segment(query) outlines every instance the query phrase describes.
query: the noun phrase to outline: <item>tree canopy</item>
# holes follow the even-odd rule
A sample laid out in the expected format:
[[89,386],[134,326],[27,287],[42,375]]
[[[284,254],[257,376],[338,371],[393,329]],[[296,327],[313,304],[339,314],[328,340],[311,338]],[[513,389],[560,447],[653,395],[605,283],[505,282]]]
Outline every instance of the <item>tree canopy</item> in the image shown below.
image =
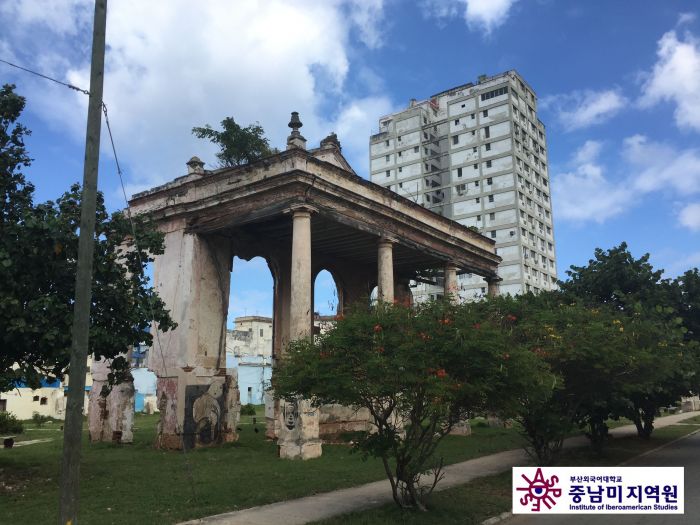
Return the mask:
[[[441,476],[442,461],[435,456],[437,445],[456,423],[475,413],[497,411],[502,414],[514,414],[518,391],[536,374],[532,369],[540,366],[535,355],[508,347],[506,336],[516,318],[488,302],[452,305],[444,300],[410,307],[380,303],[371,310],[362,302],[339,320],[330,331],[316,340],[297,341],[289,346],[273,377],[273,385],[276,395],[287,398],[304,397],[318,405],[332,403],[365,408],[376,430],[359,437],[356,446],[364,453],[381,459],[392,487],[394,499],[399,506],[425,509],[425,500]],[[432,470],[434,483],[423,486],[419,483],[420,474]]]
[[[30,131],[17,122],[25,105],[25,99],[15,93],[13,85],[5,85],[0,92],[0,180],[2,195],[0,206],[0,377],[0,391],[11,389],[20,382],[36,388],[44,376],[62,378],[69,363],[80,216],[80,187],[76,184],[55,201],[33,204],[33,185],[27,181],[21,170],[31,164],[23,141]],[[174,327],[164,304],[150,286],[144,272],[145,265],[163,251],[163,236],[155,230],[146,217],[134,217],[138,248],[134,240],[130,223],[123,213],[107,214],[102,195],[98,193],[89,348],[96,358],[114,358],[131,346],[151,342],[150,325],[153,319],[163,331]],[[127,374],[129,365],[123,357],[113,360],[111,379],[116,383]]]
[[270,148],[268,139],[264,135],[264,129],[257,123],[242,127],[236,123],[233,117],[228,117],[221,121],[222,131],[215,130],[208,124],[202,127],[193,127],[192,132],[197,138],[209,140],[219,146],[220,151],[216,155],[219,161],[220,167],[234,167],[250,163],[269,155],[275,151]]

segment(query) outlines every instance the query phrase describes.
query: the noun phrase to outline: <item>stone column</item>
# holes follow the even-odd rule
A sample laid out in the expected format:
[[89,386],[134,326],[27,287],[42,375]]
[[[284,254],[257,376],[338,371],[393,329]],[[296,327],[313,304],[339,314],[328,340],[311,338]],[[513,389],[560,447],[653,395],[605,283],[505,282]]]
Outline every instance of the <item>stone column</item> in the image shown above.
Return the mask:
[[[108,386],[108,375],[111,371],[111,360],[104,359],[98,360],[93,358],[90,371],[92,376],[93,384],[88,396],[88,425],[90,441],[95,442],[133,443],[133,423],[135,407],[135,389],[131,375],[122,383],[113,387],[107,396],[102,396],[102,388]],[[126,270],[125,278],[130,279],[132,275],[125,264],[125,256],[135,248],[125,240],[116,250],[120,262]],[[130,362],[132,352],[130,348],[119,356]]]
[[[91,442],[98,442],[133,443],[133,427],[135,392],[133,379],[115,385],[107,396],[101,396],[102,388],[108,384],[108,375],[111,370],[111,360],[92,360],[91,372],[93,383],[89,394],[88,409],[88,427]],[[122,357],[129,359],[128,354],[123,354]]]
[[378,245],[378,289],[377,300],[386,302],[393,303],[394,299],[394,286],[393,263],[393,242],[385,238],[380,238]]
[[165,231],[165,252],[154,259],[154,282],[157,290],[178,327],[171,331],[154,335],[154,344],[149,353],[148,367],[157,374],[157,394],[160,417],[156,446],[170,449],[189,448],[235,441],[240,407],[235,369],[227,369],[225,359],[225,326],[229,300],[232,253],[230,240],[224,237],[186,233],[184,220],[176,220],[162,227]]
[[[281,246],[277,252],[270,256],[268,264],[273,276],[274,284],[273,311],[273,339],[272,343],[273,363],[273,374],[276,361],[281,358],[289,340],[290,315],[290,294],[291,246]],[[279,400],[275,399],[273,391],[266,391],[264,396],[265,402],[266,429],[265,434],[266,438],[271,440],[278,439],[280,430],[280,407]]]
[[[293,228],[291,253],[289,335],[292,340],[312,337],[312,298],[311,233],[311,210],[304,208],[297,208],[292,211]],[[319,417],[318,410],[314,408],[308,400],[297,399],[293,400],[280,400],[280,427],[278,445],[279,458],[290,459],[311,459],[321,456],[321,442],[319,438]]]
[[290,312],[290,337],[297,339],[310,337],[312,328],[312,285],[311,278],[312,274],[311,267],[311,210],[299,208],[292,211],[293,225],[291,264],[291,289]]
[[499,290],[498,285],[499,279],[496,277],[486,278],[487,286],[487,295],[490,297],[495,297],[499,295]]
[[453,303],[458,303],[459,299],[457,277],[457,266],[452,263],[446,263],[444,270],[444,295],[446,299]]
[[395,283],[395,301],[399,304],[403,306],[408,307],[412,306],[413,302],[413,296],[410,287],[410,280],[402,278],[398,278]]

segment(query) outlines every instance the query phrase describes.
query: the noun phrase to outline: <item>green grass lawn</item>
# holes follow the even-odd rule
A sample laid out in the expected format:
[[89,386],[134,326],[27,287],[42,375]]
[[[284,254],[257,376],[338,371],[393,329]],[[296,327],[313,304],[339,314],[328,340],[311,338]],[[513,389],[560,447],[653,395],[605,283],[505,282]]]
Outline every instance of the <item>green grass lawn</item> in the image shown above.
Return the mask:
[[[438,492],[432,495],[427,513],[401,510],[393,504],[336,517],[314,523],[314,525],[381,525],[466,524],[477,524],[488,518],[510,510],[511,506],[511,470],[498,475],[485,477],[457,487]],[[610,441],[604,455],[600,457],[592,455],[588,446],[564,451],[560,466],[581,466],[616,465],[633,457],[692,432],[697,429],[690,426],[675,425],[655,430],[650,441],[644,441],[634,437],[617,438]]]
[[[346,446],[324,446],[322,458],[303,462],[279,460],[276,456],[276,446],[264,439],[264,417],[259,414],[258,434],[254,432],[251,415],[242,417],[240,441],[216,448],[199,449],[185,453],[158,451],[153,448],[157,416],[138,415],[135,420],[134,443],[130,445],[88,444],[85,431],[81,477],[80,522],[86,524],[141,524],[170,523],[351,486],[385,478],[381,462],[371,459],[365,461]],[[0,522],[16,524],[54,523],[57,519],[58,479],[63,435],[49,426],[35,430],[29,423],[22,439],[53,437],[53,441],[6,450],[0,448]],[[448,464],[500,451],[521,447],[523,442],[515,429],[490,428],[474,425],[474,434],[469,437],[447,436],[438,450]]]
[[700,415],[697,415],[680,421],[680,423],[689,424],[700,424]]

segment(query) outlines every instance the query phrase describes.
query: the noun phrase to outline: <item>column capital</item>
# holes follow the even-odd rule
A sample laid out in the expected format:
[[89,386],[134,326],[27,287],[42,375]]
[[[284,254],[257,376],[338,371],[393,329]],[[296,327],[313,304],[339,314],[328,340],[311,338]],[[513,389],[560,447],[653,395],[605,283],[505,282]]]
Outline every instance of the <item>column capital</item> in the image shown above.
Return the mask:
[[291,216],[306,214],[310,215],[314,213],[318,213],[318,209],[310,205],[299,203],[301,204],[295,204],[290,206],[282,212],[282,213],[293,215]]
[[392,245],[397,243],[398,242],[395,238],[384,236],[380,236],[377,241],[378,244],[385,244]]

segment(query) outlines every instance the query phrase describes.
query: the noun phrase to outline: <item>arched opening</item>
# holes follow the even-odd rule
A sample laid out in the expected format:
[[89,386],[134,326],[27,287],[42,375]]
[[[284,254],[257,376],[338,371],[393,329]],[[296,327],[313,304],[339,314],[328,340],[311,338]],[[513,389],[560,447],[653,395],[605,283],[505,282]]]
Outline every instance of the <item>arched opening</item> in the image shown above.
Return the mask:
[[237,369],[240,400],[242,407],[241,425],[253,423],[252,417],[257,414],[259,422],[263,420],[264,391],[269,387],[272,371],[273,313],[273,279],[266,260],[261,257],[255,257],[247,261],[236,256],[233,261],[226,334],[226,367]]
[[314,302],[314,333],[322,333],[332,323],[334,318],[342,309],[342,301],[338,286],[332,274],[328,270],[322,269],[316,276],[314,282],[313,296]]

